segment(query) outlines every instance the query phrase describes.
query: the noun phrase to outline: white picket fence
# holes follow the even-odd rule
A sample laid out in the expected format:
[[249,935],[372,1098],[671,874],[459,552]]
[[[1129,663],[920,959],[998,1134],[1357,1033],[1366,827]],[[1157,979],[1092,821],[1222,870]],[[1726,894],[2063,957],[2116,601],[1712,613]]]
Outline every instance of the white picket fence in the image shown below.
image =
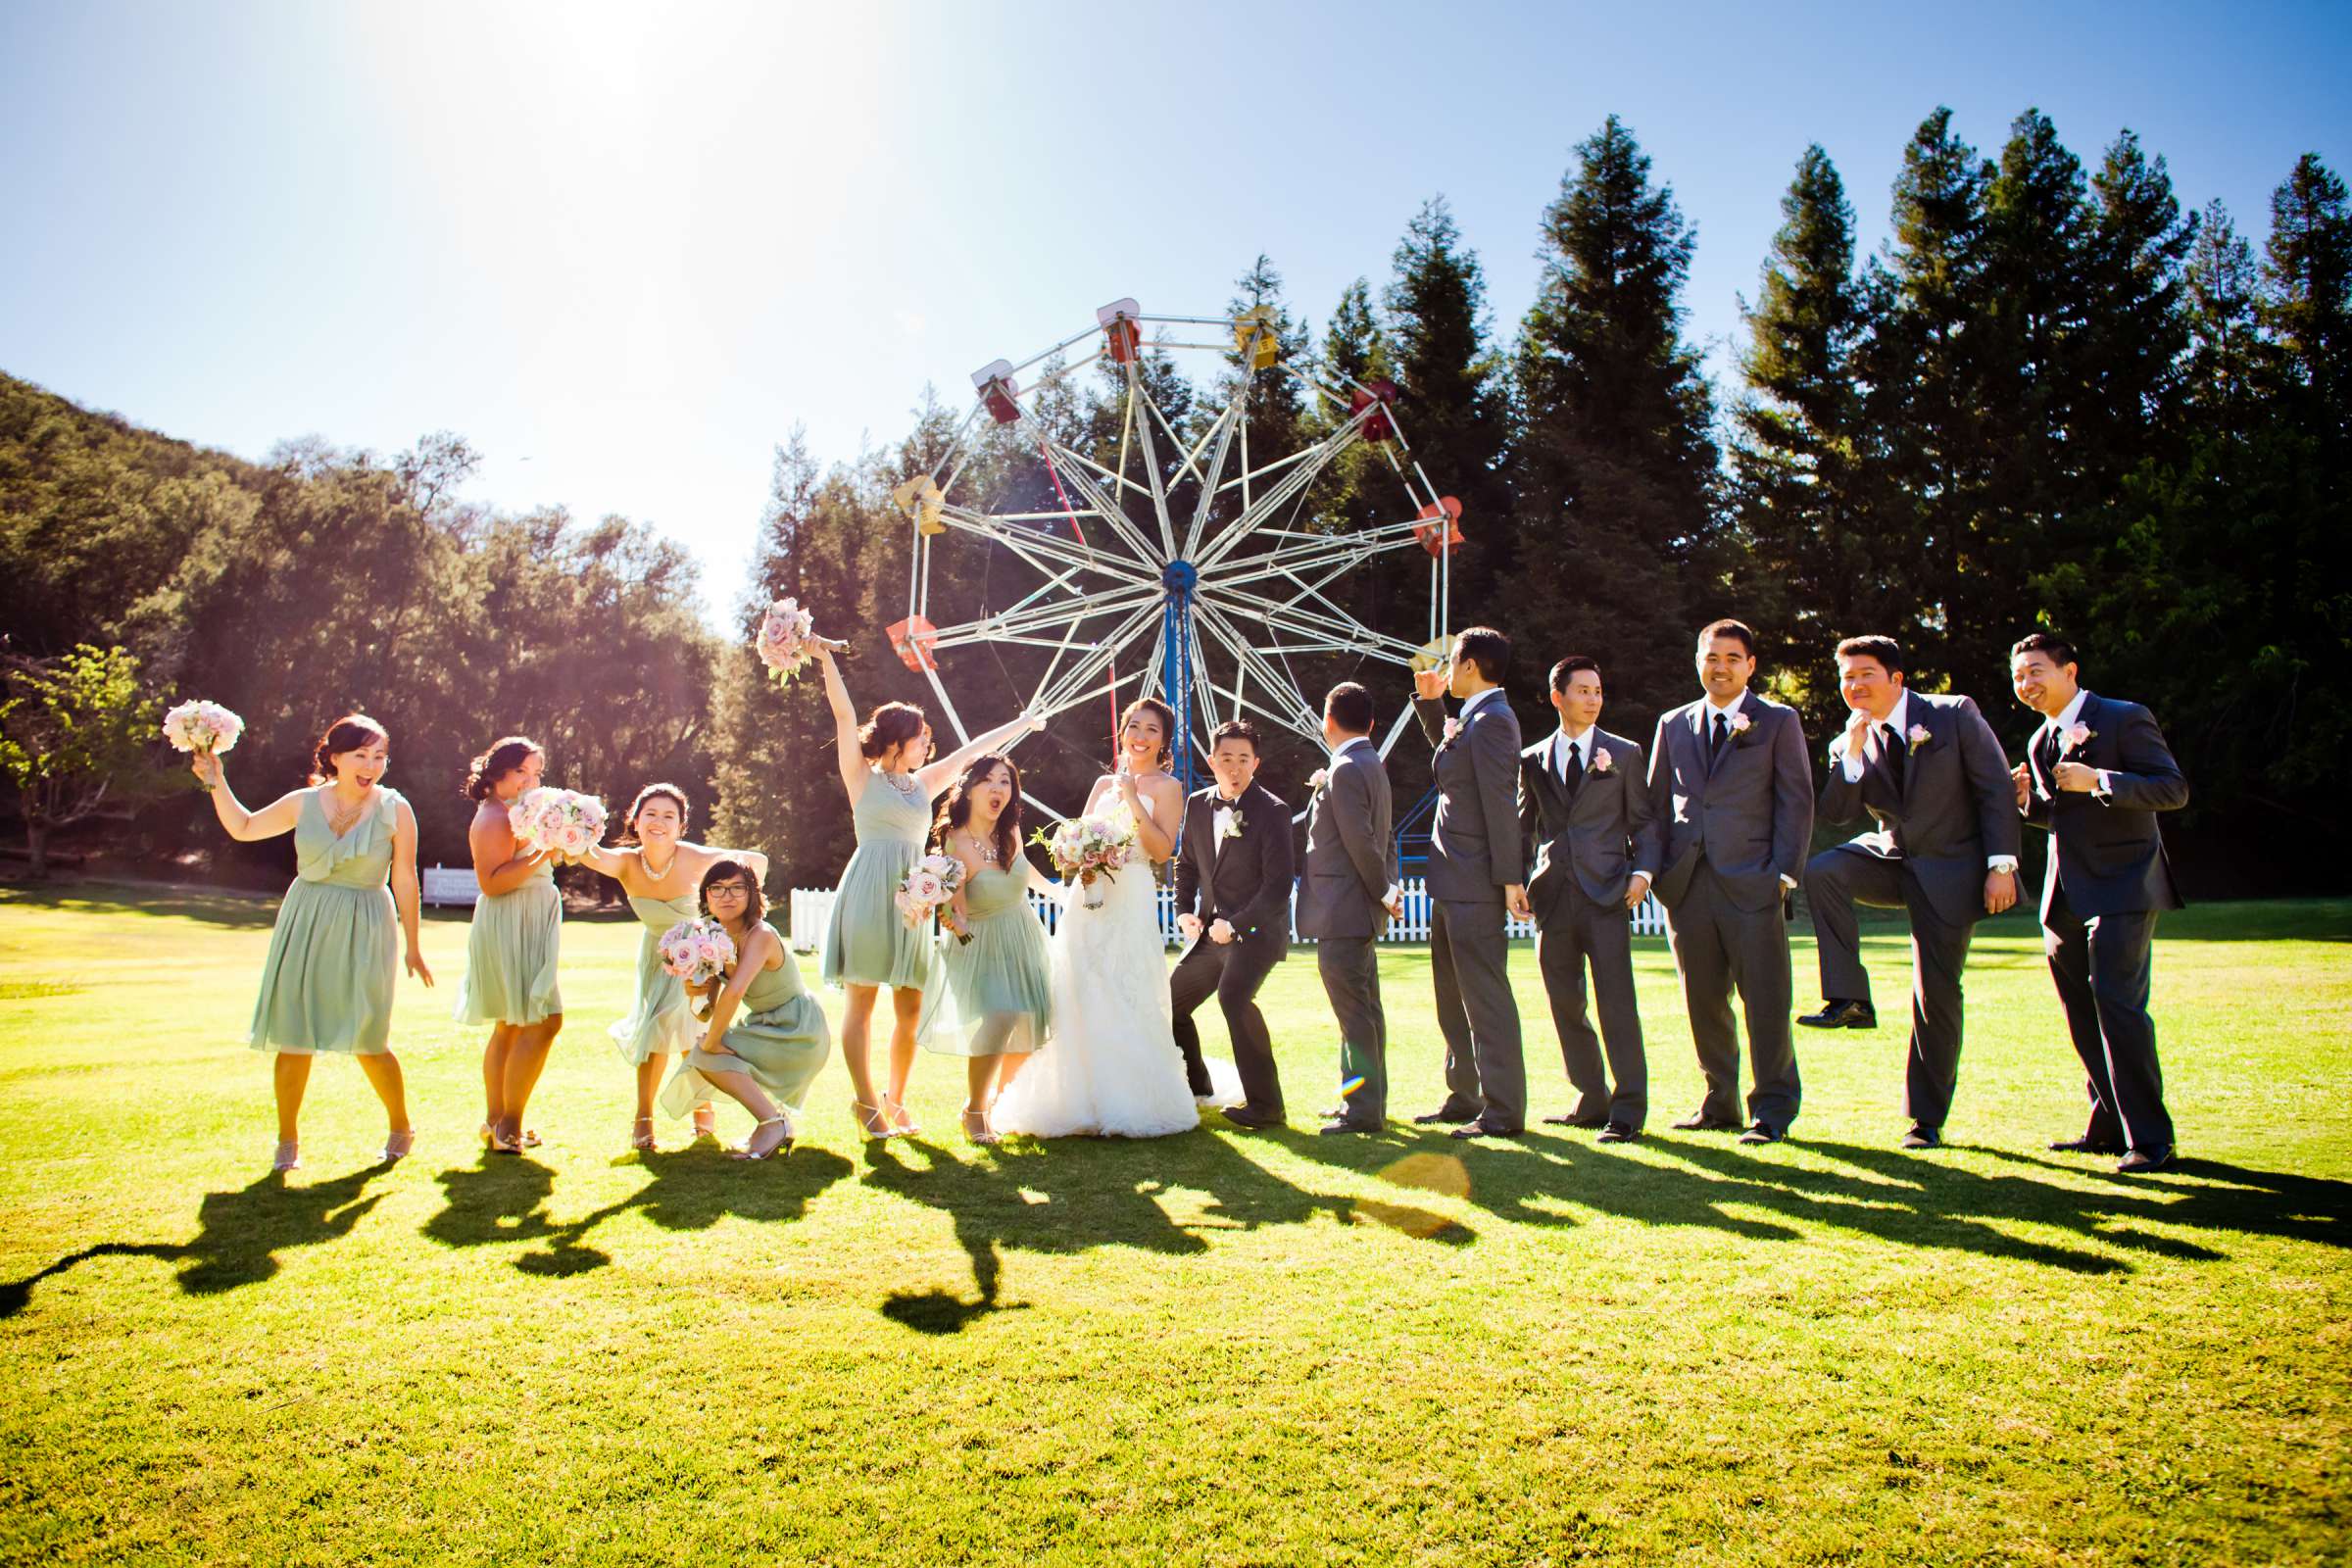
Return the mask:
[[[814,952],[828,923],[835,896],[834,890],[795,888],[789,894],[789,928],[791,945],[800,953]],[[1387,944],[1425,944],[1431,936],[1432,903],[1422,878],[1402,880],[1403,909],[1402,917],[1391,922],[1378,940]],[[1156,910],[1164,947],[1180,947],[1173,888],[1163,885],[1156,889]],[[1633,914],[1633,928],[1636,935],[1664,936],[1666,927],[1664,908],[1652,895]],[[1032,890],[1028,902],[1050,932],[1055,927],[1062,906]],[[1514,918],[1507,920],[1507,934],[1514,940],[1532,939],[1536,933],[1533,922]],[[1312,942],[1296,934],[1297,889],[1292,894],[1292,942]]]

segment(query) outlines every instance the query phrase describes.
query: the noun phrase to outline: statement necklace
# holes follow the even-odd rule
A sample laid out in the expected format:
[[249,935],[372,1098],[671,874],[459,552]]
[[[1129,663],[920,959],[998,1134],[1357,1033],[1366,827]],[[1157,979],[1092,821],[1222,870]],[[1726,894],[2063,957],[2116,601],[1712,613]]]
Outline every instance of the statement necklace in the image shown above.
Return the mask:
[[657,871],[653,866],[647,850],[641,845],[640,850],[640,864],[650,881],[656,883],[665,880],[674,867],[678,855],[678,850],[674,847],[668,863]]
[[355,825],[367,809],[372,791],[372,786],[352,808],[338,816],[336,808],[332,805],[333,795],[331,788],[322,793],[322,806],[331,836],[340,839]]
[[967,831],[964,836],[968,845],[979,859],[986,865],[994,867],[1000,863],[1000,857],[996,846],[991,842],[977,838]]

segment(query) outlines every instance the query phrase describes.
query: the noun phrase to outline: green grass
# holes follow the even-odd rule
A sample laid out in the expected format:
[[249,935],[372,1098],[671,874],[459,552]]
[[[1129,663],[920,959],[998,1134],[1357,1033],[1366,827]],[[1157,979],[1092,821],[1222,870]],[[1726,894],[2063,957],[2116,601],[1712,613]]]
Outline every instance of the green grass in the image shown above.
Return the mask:
[[[626,1158],[627,1077],[603,1033],[623,1004],[634,927],[579,921],[566,929],[567,1028],[533,1112],[549,1143],[535,1160],[477,1161],[477,1039],[447,1021],[466,928],[430,923],[436,993],[405,983],[395,1031],[425,1140],[406,1165],[372,1169],[381,1115],[348,1062],[318,1069],[297,1177],[263,1176],[272,1137],[266,1063],[240,1044],[270,909],[227,898],[105,888],[0,895],[0,1558],[24,1563],[591,1562],[1509,1564],[1574,1561],[2180,1563],[2343,1560],[2347,1544],[2352,902],[2212,906],[2166,918],[2156,964],[2156,1010],[2186,1164],[2140,1182],[2041,1147],[2082,1127],[2081,1091],[2030,921],[2007,918],[1979,939],[1953,1149],[1924,1158],[1896,1152],[1902,1030],[1799,1040],[1807,1099],[1792,1144],[1759,1151],[1662,1130],[1699,1092],[1665,945],[1637,946],[1653,1078],[1653,1136],[1625,1150],[1548,1128],[1514,1146],[1314,1138],[1335,1056],[1309,953],[1281,967],[1266,994],[1298,1130],[973,1151],[952,1141],[858,1145],[836,1059],[788,1162],[746,1166],[697,1152]],[[1436,1103],[1439,1063],[1424,953],[1385,953],[1397,1115]],[[1537,1112],[1566,1104],[1532,959],[1515,955]],[[911,1098],[931,1128],[953,1129],[960,1064],[925,1057]],[[1872,926],[1870,957],[1884,1004],[1907,986],[1900,926]]]

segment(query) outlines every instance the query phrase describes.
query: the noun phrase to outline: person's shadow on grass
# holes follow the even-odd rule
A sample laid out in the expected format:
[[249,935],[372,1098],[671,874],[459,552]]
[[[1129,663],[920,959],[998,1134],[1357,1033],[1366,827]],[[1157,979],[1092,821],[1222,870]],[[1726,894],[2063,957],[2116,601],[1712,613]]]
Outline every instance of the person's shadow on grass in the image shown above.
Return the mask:
[[545,1242],[545,1248],[520,1252],[514,1266],[528,1274],[562,1277],[605,1267],[612,1258],[587,1240],[599,1227],[622,1214],[638,1210],[662,1229],[691,1232],[708,1229],[728,1213],[760,1221],[784,1222],[800,1219],[814,1196],[851,1173],[850,1161],[825,1150],[800,1149],[790,1155],[758,1162],[737,1161],[710,1145],[697,1145],[669,1152],[648,1152],[636,1159],[652,1179],[627,1196],[572,1220],[557,1221],[546,1209],[554,1188],[554,1172],[531,1157],[486,1159],[477,1166],[453,1168],[439,1176],[448,1200],[424,1228],[425,1236],[444,1245],[463,1248],[513,1242]]
[[207,1194],[199,1203],[199,1233],[186,1244],[99,1243],[61,1257],[32,1275],[0,1284],[0,1319],[14,1318],[29,1305],[34,1286],[96,1257],[135,1256],[181,1264],[175,1281],[184,1295],[212,1296],[268,1280],[279,1272],[278,1252],[295,1248],[321,1245],[348,1237],[383,1195],[363,1195],[366,1186],[391,1168],[378,1164],[324,1182],[291,1186],[282,1174],[270,1172],[243,1189]]
[[[1376,1221],[1430,1240],[1458,1245],[1473,1238],[1469,1229],[1412,1205],[1370,1202],[1308,1191],[1274,1174],[1246,1154],[1243,1136],[1205,1130],[1162,1139],[1015,1139],[983,1152],[967,1164],[919,1140],[904,1146],[923,1155],[919,1162],[904,1157],[897,1143],[876,1143],[866,1150],[866,1181],[886,1192],[946,1212],[973,1272],[975,1298],[936,1289],[895,1292],[883,1303],[884,1316],[922,1333],[957,1333],[997,1311],[1024,1309],[1028,1303],[1002,1300],[1002,1255],[1006,1250],[1064,1255],[1105,1247],[1127,1247],[1173,1256],[1203,1254],[1211,1234],[1304,1223],[1324,1214],[1343,1224]],[[1196,1217],[1178,1218],[1161,1200],[1177,1190],[1207,1195]]]

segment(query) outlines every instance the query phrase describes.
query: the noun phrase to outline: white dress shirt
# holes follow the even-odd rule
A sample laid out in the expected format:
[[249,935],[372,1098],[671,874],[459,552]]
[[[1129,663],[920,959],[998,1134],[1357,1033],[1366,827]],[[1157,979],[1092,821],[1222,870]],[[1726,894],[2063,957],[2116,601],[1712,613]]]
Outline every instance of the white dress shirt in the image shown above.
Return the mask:
[[[1729,703],[1717,703],[1710,692],[1706,694],[1704,700],[1709,711],[1702,729],[1702,740],[1712,743],[1714,715],[1724,715],[1727,720],[1727,744],[1738,737],[1728,726],[1728,719],[1737,712],[1748,695],[1744,690]],[[1786,890],[1794,890],[1798,884],[1794,877],[1782,872],[1780,880]]]
[[[2078,722],[2088,695],[2087,688],[2079,688],[2074,698],[2055,719],[2045,721],[2044,730],[2061,731],[2061,745],[2063,748],[2063,732]],[[2110,770],[2096,769],[2096,795],[2105,796],[2112,792]],[[2041,737],[2038,732],[2034,743],[2037,745]]]

